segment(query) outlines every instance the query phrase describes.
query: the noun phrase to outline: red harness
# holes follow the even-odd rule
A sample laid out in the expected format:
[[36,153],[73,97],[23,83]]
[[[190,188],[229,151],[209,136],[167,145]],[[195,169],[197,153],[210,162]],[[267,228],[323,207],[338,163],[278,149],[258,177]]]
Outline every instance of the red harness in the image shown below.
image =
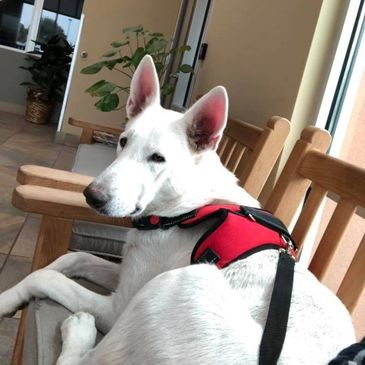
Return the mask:
[[145,217],[134,223],[136,228],[144,230],[157,229],[167,229],[177,224],[180,228],[188,228],[209,220],[213,223],[204,234],[203,234],[194,247],[191,258],[191,263],[200,263],[204,262],[213,263],[219,268],[224,268],[233,262],[246,257],[256,252],[266,249],[279,249],[288,250],[292,257],[296,258],[295,247],[291,243],[292,241],[286,228],[280,220],[267,211],[255,208],[244,207],[237,205],[208,205],[203,207],[179,216],[171,218],[154,216]]

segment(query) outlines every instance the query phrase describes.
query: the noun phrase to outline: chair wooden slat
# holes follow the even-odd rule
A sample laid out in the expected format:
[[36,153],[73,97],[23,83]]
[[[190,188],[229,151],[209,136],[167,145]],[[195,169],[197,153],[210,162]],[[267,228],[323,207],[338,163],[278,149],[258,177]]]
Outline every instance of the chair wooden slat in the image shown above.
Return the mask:
[[226,165],[227,169],[234,173],[236,173],[236,170],[240,160],[241,160],[246,149],[245,147],[236,143],[234,150],[227,164]]
[[221,159],[223,165],[226,166],[233,153],[235,147],[237,143],[235,140],[235,139],[228,137],[228,141],[222,154]]
[[316,215],[317,211],[326,195],[327,191],[323,188],[315,184],[313,184],[309,195],[306,201],[303,209],[300,214],[296,224],[292,232],[292,236],[297,245],[300,250],[308,232],[313,221]]
[[365,284],[365,271],[364,267],[365,261],[365,236],[364,236],[356,252],[348,270],[338,290],[337,295],[342,301],[350,312],[352,313],[361,295],[364,290]]
[[225,135],[235,139],[241,144],[252,150],[257,147],[257,143],[262,133],[263,129],[252,124],[233,118],[228,118],[227,125],[224,132]]
[[246,148],[241,158],[238,162],[236,167],[235,174],[239,179],[241,184],[241,186],[245,187],[247,191],[247,188],[242,183],[245,179],[245,175],[246,167],[250,160],[252,152],[250,149]]
[[356,211],[356,204],[351,200],[345,199],[341,199],[338,204],[322,237],[315,253],[309,266],[309,270],[320,280],[322,281],[329,268],[331,262],[339,246],[339,244],[352,217],[354,212]]
[[218,153],[219,157],[221,157],[223,153],[228,142],[228,137],[225,135],[223,135],[221,140],[218,146],[217,151],[217,155]]

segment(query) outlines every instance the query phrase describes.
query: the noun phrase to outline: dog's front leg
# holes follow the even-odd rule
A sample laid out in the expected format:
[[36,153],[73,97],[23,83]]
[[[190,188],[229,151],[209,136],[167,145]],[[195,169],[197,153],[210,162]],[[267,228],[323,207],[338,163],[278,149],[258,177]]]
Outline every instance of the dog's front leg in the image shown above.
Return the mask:
[[83,278],[89,281],[97,284],[111,291],[114,291],[118,285],[120,272],[120,265],[106,260],[85,252],[72,252],[74,253],[69,253],[62,256],[46,267],[48,269],[54,270],[62,273],[68,277],[75,278]]
[[262,328],[251,316],[247,306],[237,295],[216,266],[202,265],[193,265],[163,273],[148,282],[131,300],[121,315],[116,319],[115,324],[98,345],[93,348],[90,344],[90,337],[93,332],[93,320],[83,314],[76,314],[67,319],[62,326],[63,347],[61,356],[57,365],[98,365],[102,364],[115,365],[125,364],[132,365],[147,365],[151,364],[166,365],[176,364],[183,365],[204,365],[217,364],[226,365],[257,364],[258,347],[262,334]]
[[114,313],[112,303],[112,296],[106,296],[95,293],[83,287],[74,281],[62,274],[53,270],[46,269],[42,269],[32,273],[15,286],[0,294],[0,318],[13,313],[24,304],[29,302],[32,297],[43,298],[49,298],[64,306],[74,313],[81,311],[87,312],[91,314],[95,317],[98,327],[101,331],[106,332],[110,329],[114,321]]

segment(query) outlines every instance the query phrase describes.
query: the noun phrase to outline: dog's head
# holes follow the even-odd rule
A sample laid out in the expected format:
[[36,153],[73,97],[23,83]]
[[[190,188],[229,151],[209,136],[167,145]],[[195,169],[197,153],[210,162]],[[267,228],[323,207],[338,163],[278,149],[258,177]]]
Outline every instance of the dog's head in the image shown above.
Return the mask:
[[89,205],[101,213],[113,216],[130,216],[135,217],[147,214],[158,214],[161,204],[174,204],[174,200],[178,201],[188,189],[192,188],[197,167],[207,154],[211,154],[217,147],[222,135],[226,123],[228,104],[227,95],[224,87],[216,87],[200,99],[184,114],[165,109],[160,104],[160,89],[157,75],[151,56],[145,56],[138,67],[132,79],[130,94],[126,108],[129,121],[120,137],[116,160],[108,167],[85,189],[84,194]]

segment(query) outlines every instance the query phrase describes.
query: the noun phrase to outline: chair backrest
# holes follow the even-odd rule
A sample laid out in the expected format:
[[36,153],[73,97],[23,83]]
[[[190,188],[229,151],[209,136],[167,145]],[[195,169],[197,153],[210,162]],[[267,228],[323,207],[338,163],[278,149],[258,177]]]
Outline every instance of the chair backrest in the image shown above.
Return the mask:
[[236,119],[228,118],[227,125],[224,134],[218,148],[217,152],[220,157],[223,164],[236,175],[240,182],[240,185],[246,189],[251,195],[257,198],[261,192],[283,148],[286,139],[290,130],[290,124],[287,119],[279,117],[271,117],[267,123],[266,127],[262,128],[256,126]]
[[[321,281],[329,269],[336,252],[339,248],[345,231],[351,219],[358,207],[365,207],[365,170],[341,160],[322,153],[330,143],[330,137],[325,131],[317,132],[313,129],[308,129],[303,132],[301,140],[297,142],[287,163],[266,204],[265,208],[273,212],[288,225],[305,197],[304,204],[292,231],[292,237],[301,249],[304,241],[318,209],[328,193],[334,193],[338,198],[337,206],[323,234],[310,262],[309,270]],[[360,297],[365,285],[365,271],[363,267],[365,260],[365,236],[357,250],[337,293],[349,310],[353,310]],[[314,142],[308,148],[308,138]]]

